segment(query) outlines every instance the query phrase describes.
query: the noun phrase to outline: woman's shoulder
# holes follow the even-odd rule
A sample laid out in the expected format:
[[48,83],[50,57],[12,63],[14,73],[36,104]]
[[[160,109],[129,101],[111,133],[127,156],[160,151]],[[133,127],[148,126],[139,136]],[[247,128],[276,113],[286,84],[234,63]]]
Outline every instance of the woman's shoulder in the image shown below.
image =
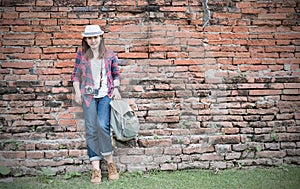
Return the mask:
[[82,55],[82,49],[78,49],[77,51],[77,55]]
[[109,49],[107,49],[106,52],[106,56],[110,58],[115,57],[115,55],[114,51],[113,51]]
[[84,55],[82,50],[80,48],[77,52],[76,57],[76,61],[78,61],[78,63],[87,63],[88,61]]

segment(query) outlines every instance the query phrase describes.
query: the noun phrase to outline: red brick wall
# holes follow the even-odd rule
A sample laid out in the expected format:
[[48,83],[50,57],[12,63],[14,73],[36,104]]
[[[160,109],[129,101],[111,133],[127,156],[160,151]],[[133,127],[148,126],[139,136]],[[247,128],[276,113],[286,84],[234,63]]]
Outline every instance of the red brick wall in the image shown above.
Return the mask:
[[0,79],[0,139],[0,164],[12,167],[16,174],[37,174],[40,167],[49,167],[58,173],[73,170],[85,171],[89,164],[86,152],[81,108],[72,104],[72,85],[70,80],[75,54],[81,44],[81,34],[86,24],[99,24],[106,32],[105,37],[107,46],[118,54],[121,63],[122,77],[122,95],[134,105],[141,124],[140,136],[136,143],[123,144],[117,143],[115,157],[120,170],[172,170],[188,168],[228,168],[237,166],[262,165],[300,164],[300,68],[300,49],[299,2],[291,0],[266,1],[252,0],[241,1],[197,0],[124,0],[105,1],[89,0],[85,1],[39,0],[2,0],[0,11],[1,24],[0,29]]

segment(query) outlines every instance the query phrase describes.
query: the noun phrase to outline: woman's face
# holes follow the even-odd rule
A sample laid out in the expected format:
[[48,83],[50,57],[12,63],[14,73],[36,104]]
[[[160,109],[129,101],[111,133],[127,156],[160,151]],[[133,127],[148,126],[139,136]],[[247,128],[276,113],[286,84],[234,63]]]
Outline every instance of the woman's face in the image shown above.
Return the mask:
[[101,41],[101,36],[95,36],[91,37],[86,37],[86,41],[88,44],[92,49],[96,49],[100,47],[99,46]]

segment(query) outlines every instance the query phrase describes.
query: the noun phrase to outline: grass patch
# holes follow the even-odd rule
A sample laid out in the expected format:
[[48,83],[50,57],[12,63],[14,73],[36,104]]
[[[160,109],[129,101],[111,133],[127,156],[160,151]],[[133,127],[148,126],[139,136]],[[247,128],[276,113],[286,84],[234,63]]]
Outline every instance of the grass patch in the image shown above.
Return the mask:
[[[235,169],[221,170],[216,174],[211,170],[185,170],[168,172],[164,171],[152,171],[144,174],[140,172],[128,173],[122,173],[120,179],[117,181],[109,182],[107,179],[107,175],[104,175],[102,184],[97,188],[106,189],[110,189],[114,188],[119,189],[131,189],[135,188],[142,189],[181,189],[185,188],[198,189],[220,188],[225,189],[259,189],[263,188],[282,189],[298,189],[300,185],[300,167],[296,167],[286,166],[288,167],[266,168],[252,168],[239,170]],[[14,181],[10,183],[0,183],[0,188],[7,189],[51,189],[61,188],[66,189],[75,189],[79,188],[89,189],[96,188],[93,184],[90,183],[90,174],[81,174],[71,178],[66,179],[64,176],[58,176],[54,177],[50,176],[44,176],[24,178],[14,178]]]

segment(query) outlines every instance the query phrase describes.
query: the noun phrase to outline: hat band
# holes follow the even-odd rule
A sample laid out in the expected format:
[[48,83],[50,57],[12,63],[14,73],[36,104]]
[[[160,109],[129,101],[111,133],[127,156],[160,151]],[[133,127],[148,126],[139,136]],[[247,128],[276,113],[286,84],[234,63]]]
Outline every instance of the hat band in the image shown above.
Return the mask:
[[89,32],[87,33],[83,33],[84,36],[99,35],[102,35],[104,33],[102,32]]

